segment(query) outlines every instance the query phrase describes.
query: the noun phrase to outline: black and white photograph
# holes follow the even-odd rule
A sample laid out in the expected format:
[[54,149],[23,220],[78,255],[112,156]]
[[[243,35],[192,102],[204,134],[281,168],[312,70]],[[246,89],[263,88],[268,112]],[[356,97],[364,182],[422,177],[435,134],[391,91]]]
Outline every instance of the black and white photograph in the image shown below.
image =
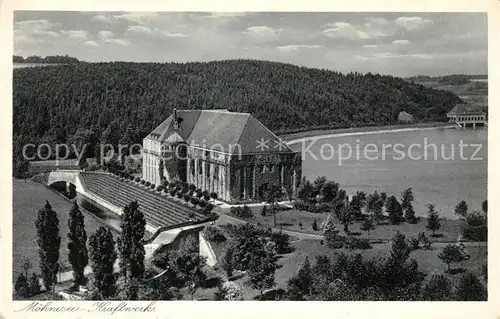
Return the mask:
[[488,131],[491,126],[488,98],[488,12],[422,12],[160,11],[98,11],[14,10],[13,14],[12,101],[12,250],[11,301],[25,301],[23,311],[45,311],[62,301],[93,301],[90,307],[128,311],[129,301],[142,301],[145,308],[162,301],[296,301],[306,304],[311,301],[488,301]]

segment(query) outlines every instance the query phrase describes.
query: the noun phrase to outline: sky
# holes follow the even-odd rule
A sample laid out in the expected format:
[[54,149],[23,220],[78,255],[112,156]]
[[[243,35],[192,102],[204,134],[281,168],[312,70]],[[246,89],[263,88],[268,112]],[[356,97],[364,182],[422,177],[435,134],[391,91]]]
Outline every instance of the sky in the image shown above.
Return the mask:
[[398,76],[459,74],[487,74],[487,13],[379,13],[316,12],[312,13],[250,12],[158,12],[14,11],[14,54],[23,56],[70,55],[85,61],[181,62],[244,59],[270,60],[303,66],[347,72],[378,73]]

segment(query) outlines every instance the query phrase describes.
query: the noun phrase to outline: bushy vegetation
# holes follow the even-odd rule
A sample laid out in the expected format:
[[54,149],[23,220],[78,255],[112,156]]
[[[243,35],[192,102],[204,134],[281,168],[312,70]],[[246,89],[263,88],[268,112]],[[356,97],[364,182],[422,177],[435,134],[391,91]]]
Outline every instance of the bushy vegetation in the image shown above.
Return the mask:
[[222,242],[226,240],[226,236],[225,236],[223,231],[217,226],[209,225],[203,230],[203,234],[208,241],[219,243],[217,242]]
[[253,217],[253,213],[251,209],[246,205],[242,206],[235,206],[231,207],[230,211],[232,215],[233,215],[240,218],[248,219]]

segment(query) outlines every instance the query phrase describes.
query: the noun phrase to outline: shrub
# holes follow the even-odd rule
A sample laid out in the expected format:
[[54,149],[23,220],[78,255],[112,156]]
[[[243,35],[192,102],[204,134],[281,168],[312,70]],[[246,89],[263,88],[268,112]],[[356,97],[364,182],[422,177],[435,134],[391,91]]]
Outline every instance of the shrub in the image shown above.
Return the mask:
[[418,250],[420,247],[420,242],[418,238],[412,238],[410,241],[410,245],[412,250]]
[[170,181],[172,182],[169,182],[169,187],[171,188],[175,188],[176,187],[176,183],[174,181]]
[[430,301],[446,301],[452,300],[451,289],[451,284],[450,280],[443,275],[439,274],[433,274],[430,280],[426,285],[423,292],[423,299]]
[[139,177],[136,177],[135,180],[135,182],[139,183],[141,180]]
[[193,184],[189,184],[188,190],[189,188],[190,191],[194,191],[196,188],[197,187]]
[[313,213],[322,213],[327,212],[331,210],[331,206],[330,205],[326,203],[321,203],[323,204],[315,205],[314,206],[312,210]]
[[213,191],[210,195],[211,198],[215,200],[219,199],[218,198],[218,195],[214,192]]
[[261,216],[266,216],[267,211],[267,207],[268,206],[264,205],[261,210]]
[[270,238],[275,244],[277,253],[282,254],[290,252],[292,249],[290,245],[290,236],[286,233],[279,231],[281,232],[273,232],[270,237]]
[[463,301],[487,301],[487,291],[478,278],[474,274],[466,273],[460,277],[459,282],[456,288],[456,300]]
[[202,192],[201,188],[198,188],[194,191],[197,193],[202,193]]
[[432,241],[430,241],[429,237],[424,233],[426,232],[419,232],[418,237],[419,242],[421,243],[423,248],[427,250],[428,250],[432,249],[431,244],[432,246]]
[[223,232],[219,227],[210,225],[210,226],[205,227],[203,233],[206,239],[209,241],[218,243],[223,242],[227,239],[226,238]]
[[448,267],[448,272],[452,271],[451,270],[451,266],[450,268],[451,263],[456,263],[460,262],[465,259],[465,257],[462,252],[460,246],[454,244],[450,244],[446,246],[445,246],[442,251],[438,254],[439,259],[444,263],[446,263]]
[[479,213],[475,211],[467,215],[466,220],[468,225],[473,226],[475,227],[484,225],[486,220],[484,219],[486,218]]
[[145,185],[146,181],[143,179],[140,181],[141,185]]
[[214,206],[214,205],[210,203],[206,203],[208,204],[203,208],[202,212],[206,215],[210,213],[213,210]]
[[191,196],[194,196],[194,191],[191,190],[187,193]]
[[203,193],[200,191],[196,191],[196,197],[200,198],[203,197]]
[[216,300],[232,301],[236,301],[243,300],[243,294],[240,287],[235,283],[231,281],[227,281],[222,284],[219,284],[218,289],[216,293]]
[[129,175],[129,179],[130,181],[134,181],[134,176],[133,175]]
[[181,191],[177,191],[176,196],[180,199],[184,198],[183,197],[183,193]]
[[173,198],[176,194],[176,190],[173,188],[169,190],[169,193]]
[[203,195],[203,197],[205,201],[209,201],[210,199],[210,194],[209,196],[208,192],[204,192]]
[[369,249],[372,247],[371,246],[368,239],[364,238],[358,238],[353,236],[346,241],[345,247],[349,249]]
[[488,237],[487,232],[487,227],[486,225],[478,226],[472,226],[467,224],[467,225],[462,226],[461,231],[462,235],[468,240],[473,241],[479,241],[483,242],[487,241]]
[[314,204],[300,200],[296,200],[294,203],[294,208],[298,210],[307,211],[313,211],[315,207]]
[[184,197],[183,195],[184,200],[186,203],[190,201],[191,197],[190,198],[189,194],[184,194]]
[[149,187],[151,184],[148,180],[145,184],[146,187]]
[[199,199],[199,201],[198,205],[202,208],[206,207],[207,203],[205,200],[201,199]]
[[156,186],[153,182],[150,186],[151,189],[154,189]]
[[28,281],[25,275],[21,273],[17,278],[14,286],[15,292],[17,296],[24,297],[24,298],[29,297],[29,288]]
[[319,229],[318,230],[318,225],[316,219],[313,221],[312,227],[313,231],[318,231]]
[[250,208],[246,205],[242,206],[244,207],[232,207],[230,211],[231,213],[237,217],[244,218],[249,218],[253,217],[253,214]]
[[158,185],[156,189],[158,192],[159,192],[163,191],[164,187],[162,185]]

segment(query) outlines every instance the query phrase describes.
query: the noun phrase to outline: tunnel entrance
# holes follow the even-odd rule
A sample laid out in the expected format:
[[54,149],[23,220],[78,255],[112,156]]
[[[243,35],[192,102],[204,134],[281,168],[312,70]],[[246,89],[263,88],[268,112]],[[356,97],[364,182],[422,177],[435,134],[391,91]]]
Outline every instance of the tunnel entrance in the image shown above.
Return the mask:
[[64,181],[58,181],[48,186],[53,189],[54,189],[60,193],[64,196],[69,199],[74,199],[76,196],[76,186],[70,182]]

